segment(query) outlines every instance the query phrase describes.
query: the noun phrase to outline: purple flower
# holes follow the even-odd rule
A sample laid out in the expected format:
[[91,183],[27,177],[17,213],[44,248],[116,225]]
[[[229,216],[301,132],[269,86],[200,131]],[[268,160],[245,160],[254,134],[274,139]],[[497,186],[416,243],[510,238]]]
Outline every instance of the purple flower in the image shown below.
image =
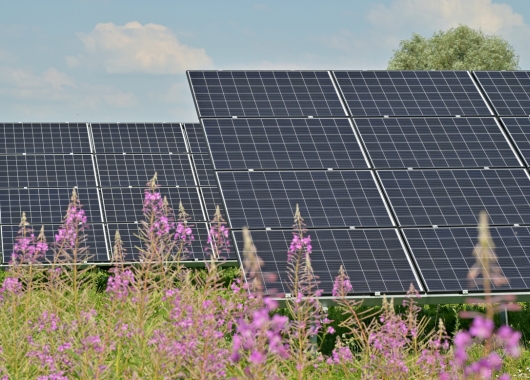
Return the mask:
[[514,357],[519,357],[520,351],[519,341],[522,335],[519,331],[514,331],[510,326],[504,325],[499,328],[497,332],[497,337],[501,339],[504,345],[504,350],[507,355]]
[[494,329],[494,323],[492,320],[479,316],[473,319],[473,321],[469,331],[471,335],[480,339],[480,340],[484,340],[491,337]]

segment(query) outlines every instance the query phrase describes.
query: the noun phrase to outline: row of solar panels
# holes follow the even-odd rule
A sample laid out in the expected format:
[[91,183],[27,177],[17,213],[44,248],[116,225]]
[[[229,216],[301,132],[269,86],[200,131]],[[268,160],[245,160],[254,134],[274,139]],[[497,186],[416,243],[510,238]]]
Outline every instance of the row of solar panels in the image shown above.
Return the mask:
[[530,224],[530,178],[528,173],[530,120],[530,77],[528,72],[294,72],[190,71],[188,75],[199,117],[203,125],[226,212],[240,257],[242,253],[241,227],[249,226],[259,254],[264,261],[263,271],[276,273],[278,281],[265,286],[287,292],[286,251],[292,238],[291,228],[293,211],[298,203],[312,238],[312,263],[325,294],[331,293],[333,279],[342,264],[350,276],[355,293],[404,293],[412,281],[418,289],[430,292],[453,292],[480,287],[480,281],[467,282],[467,274],[474,262],[472,254],[476,239],[477,216],[481,210],[488,210],[501,267],[511,282],[503,288],[528,290],[530,285],[530,231],[524,224]]
[[[220,198],[210,160],[201,127],[197,124],[128,124],[124,123],[104,124],[71,123],[45,124],[12,123],[0,125],[0,165],[5,169],[0,172],[0,226],[4,264],[10,260],[22,212],[26,212],[29,222],[37,229],[44,224],[47,237],[51,242],[64,215],[72,188],[76,187],[91,226],[87,243],[94,262],[108,262],[116,230],[120,231],[128,255],[126,259],[137,260],[139,251],[134,247],[143,245],[136,236],[142,216],[143,191],[149,179],[157,172],[162,194],[167,196],[172,207],[176,210],[181,200],[194,226],[195,242],[186,256],[188,260],[205,259],[204,247],[208,230],[207,221],[211,220]],[[50,249],[49,258],[54,253]]]
[[[502,116],[530,116],[530,74],[524,71],[510,72],[422,71],[189,71],[188,75],[200,117],[286,117],[398,116],[487,116],[495,114],[484,98],[490,101],[496,114]],[[479,87],[484,91],[485,96],[480,92]]]

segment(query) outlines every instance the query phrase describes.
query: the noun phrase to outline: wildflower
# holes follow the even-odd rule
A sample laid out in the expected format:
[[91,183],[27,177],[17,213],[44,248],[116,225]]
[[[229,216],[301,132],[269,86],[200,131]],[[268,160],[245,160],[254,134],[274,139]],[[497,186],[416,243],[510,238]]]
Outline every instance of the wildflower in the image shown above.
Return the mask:
[[205,249],[206,252],[210,251],[212,257],[216,259],[221,257],[222,254],[230,254],[229,228],[226,226],[226,222],[223,218],[221,214],[219,205],[216,205],[216,211],[214,217],[211,222],[211,226],[208,234],[207,243],[208,245]]
[[72,192],[71,201],[68,207],[67,212],[64,218],[63,223],[55,236],[55,241],[58,246],[69,248],[74,248],[78,239],[78,234],[87,228],[87,217],[84,210],[81,207],[75,187]]
[[332,291],[332,297],[343,297],[353,290],[353,288],[349,279],[349,278],[345,272],[344,267],[341,265],[339,272],[339,274],[335,279]]
[[108,279],[106,291],[111,297],[117,300],[122,300],[126,299],[129,294],[131,287],[135,283],[134,273],[129,269],[122,271],[117,271],[111,276]]
[[473,321],[469,331],[471,335],[476,337],[481,340],[485,340],[491,337],[493,332],[494,327],[494,323],[493,321],[480,316],[473,319]]

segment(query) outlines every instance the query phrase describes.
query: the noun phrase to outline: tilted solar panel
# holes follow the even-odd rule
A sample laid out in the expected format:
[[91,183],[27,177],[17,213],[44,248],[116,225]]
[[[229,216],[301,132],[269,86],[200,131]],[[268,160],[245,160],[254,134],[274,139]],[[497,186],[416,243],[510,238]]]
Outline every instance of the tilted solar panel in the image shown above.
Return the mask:
[[368,167],[349,119],[204,119],[203,122],[211,150],[214,164],[216,170],[265,169],[325,169],[330,168],[341,169],[364,168]]
[[201,187],[200,191],[204,200],[207,220],[209,221],[213,220],[215,213],[217,204],[219,205],[222,216],[226,221],[227,217],[221,197],[219,189],[216,187]]
[[146,153],[144,154],[169,153],[187,153],[187,149],[180,123],[129,123],[97,124],[95,123],[90,125],[94,141],[95,152],[99,154]]
[[[105,210],[106,220],[109,223],[129,223],[140,222],[144,218],[142,214],[144,194],[144,189],[140,188],[102,188],[103,204]],[[162,196],[166,196],[170,207],[178,214],[179,201],[181,201],[185,210],[190,216],[192,221],[205,221],[200,201],[198,188],[161,188],[160,192]]]
[[[389,229],[343,230],[323,229],[321,230],[309,230],[306,235],[310,235],[312,248],[311,257],[312,267],[320,282],[319,287],[327,295],[331,294],[334,280],[339,272],[340,266],[344,266],[353,287],[352,294],[367,294],[376,292],[389,293],[405,293],[412,282],[417,290],[422,288],[417,281],[396,230]],[[265,263],[261,268],[262,272],[275,274],[278,278],[275,282],[263,284],[268,291],[275,289],[282,293],[290,293],[287,271],[287,251],[293,236],[291,231],[280,230],[276,231],[262,231],[251,231],[252,239],[259,255]],[[243,249],[242,231],[233,231],[240,255]]]
[[504,167],[515,167],[521,165],[501,129],[494,118],[381,118],[359,119],[354,119],[375,169],[394,168],[415,168]]
[[[28,221],[31,225],[61,223],[66,212],[70,200],[72,189],[64,188],[33,188],[31,189],[0,189],[0,224],[12,224],[17,225],[20,223],[22,212],[26,213]],[[100,206],[98,196],[98,190],[94,188],[81,188],[77,190],[78,197],[87,217],[88,223],[102,223]]]
[[[454,291],[483,289],[483,278],[469,279],[468,274],[470,269],[475,263],[477,259],[472,254],[477,242],[478,231],[476,227],[468,228],[455,228],[442,228],[404,229],[403,231],[429,291]],[[498,265],[509,282],[503,285],[491,283],[492,289],[497,290],[507,289],[518,290],[530,288],[530,231],[528,227],[491,227],[490,232],[495,244],[495,253],[498,259]]]
[[79,154],[90,154],[91,150],[88,129],[86,123],[0,123],[0,154],[68,154],[72,153]]
[[525,169],[503,169],[477,170],[424,170],[378,171],[379,176],[401,226],[422,226],[445,225],[449,226],[466,225],[477,225],[479,213],[483,210],[487,211],[492,224],[500,225],[530,223],[530,180]]
[[329,72],[325,71],[187,71],[198,111],[200,117],[268,117],[333,116],[338,117],[347,116],[335,88]]
[[195,154],[191,155],[195,170],[197,174],[198,178],[198,182],[199,186],[212,187],[217,187],[217,181],[216,183],[215,173],[213,169],[211,159],[209,155],[201,154]]
[[355,117],[372,116],[486,116],[493,115],[467,71],[334,71],[340,90],[344,97],[349,108],[351,115]]
[[226,204],[228,218],[232,228],[271,228],[276,227],[291,228],[293,215],[297,203],[308,227],[336,227],[359,226],[367,227],[382,226],[393,226],[390,217],[370,171],[282,171],[280,172],[216,172],[220,182],[221,192]]
[[178,186],[191,187],[196,186],[189,156],[185,154],[160,155],[162,154],[142,155],[129,154],[127,155],[96,155],[100,177],[101,186],[108,187],[125,187],[129,186],[138,187],[145,187],[148,181],[157,173],[158,184],[162,186],[173,187]]
[[201,124],[186,123],[182,124],[186,135],[190,153],[197,154],[208,154],[209,152],[208,147]]
[[74,186],[83,187],[97,187],[94,164],[93,166],[92,155],[11,155],[9,156],[0,156],[0,167],[4,169],[0,171],[0,188],[48,187],[60,187],[73,188]]
[[[112,253],[113,252],[115,243],[115,237],[116,231],[119,231],[125,250],[124,261],[138,261],[140,258],[140,252],[138,248],[145,249],[145,244],[137,237],[141,235],[139,231],[140,224],[124,223],[117,224],[113,223],[108,224],[109,235],[111,238]],[[206,223],[189,223],[193,225],[192,228],[194,239],[191,246],[187,247],[187,252],[183,255],[181,255],[181,260],[185,260],[188,261],[197,259],[202,260],[209,258],[209,254],[204,251],[208,235],[208,231]]]
[[502,122],[506,127],[509,133],[521,154],[526,162],[526,166],[530,164],[530,118],[501,118]]
[[493,105],[496,111],[499,116],[530,116],[530,71],[475,71],[474,74],[477,78],[487,96]]

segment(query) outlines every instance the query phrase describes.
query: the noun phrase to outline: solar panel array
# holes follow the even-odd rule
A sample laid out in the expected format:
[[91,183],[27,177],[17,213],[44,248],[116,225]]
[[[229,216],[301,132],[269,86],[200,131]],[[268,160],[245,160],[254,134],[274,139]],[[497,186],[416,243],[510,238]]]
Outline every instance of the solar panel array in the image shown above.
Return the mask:
[[285,71],[189,71],[188,77],[211,157],[220,192],[211,198],[221,197],[240,257],[242,253],[242,228],[248,225],[259,254],[264,261],[262,271],[275,273],[278,281],[264,285],[287,293],[286,254],[292,238],[293,213],[298,203],[312,241],[313,268],[320,278],[320,288],[328,295],[341,264],[350,276],[356,294],[385,293],[405,293],[411,282],[420,290],[430,292],[455,292],[479,290],[481,280],[470,282],[465,278],[475,259],[471,256],[477,237],[476,225],[479,211],[487,210],[501,268],[510,283],[494,289],[528,290],[530,203],[530,77],[528,72],[408,71]]
[[[0,140],[5,142],[0,148],[0,164],[5,169],[0,174],[0,230],[2,234],[2,251],[4,264],[10,260],[22,212],[26,212],[28,220],[37,231],[43,223],[47,237],[51,241],[64,215],[73,187],[77,187],[77,191],[90,225],[87,244],[93,262],[106,262],[110,260],[116,230],[120,231],[127,253],[126,260],[138,260],[138,248],[143,245],[136,236],[142,217],[143,193],[147,183],[156,171],[161,193],[168,198],[171,207],[177,210],[181,201],[194,227],[195,240],[185,257],[189,260],[205,259],[204,246],[207,239],[208,210],[214,208],[220,197],[214,198],[210,195],[218,190],[202,129],[193,124],[167,123],[152,124],[136,123],[63,123],[59,124],[0,124]],[[48,260],[53,255],[50,249]],[[209,195],[204,199],[203,192]]]

